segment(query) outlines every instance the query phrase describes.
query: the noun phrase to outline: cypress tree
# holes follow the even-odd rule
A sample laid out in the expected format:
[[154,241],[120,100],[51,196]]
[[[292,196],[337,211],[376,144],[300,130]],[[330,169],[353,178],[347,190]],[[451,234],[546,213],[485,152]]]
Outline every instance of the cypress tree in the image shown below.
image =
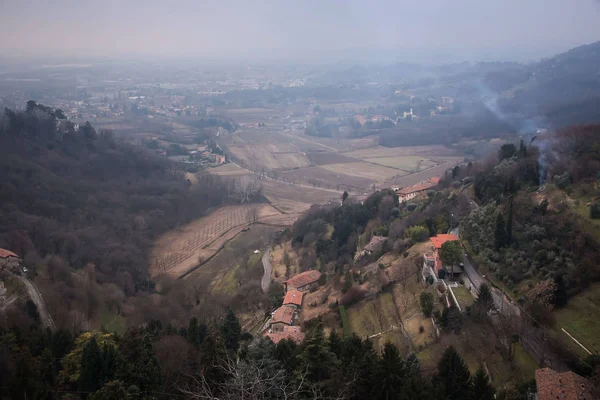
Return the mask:
[[188,337],[188,342],[198,349],[200,345],[199,337],[200,339],[199,330],[199,326],[197,316],[196,318],[195,316],[190,319],[187,332]]
[[239,343],[241,336],[241,326],[238,319],[235,315],[232,309],[228,309],[227,313],[222,326],[221,327],[221,333],[225,346],[228,350],[237,351],[239,347]]
[[484,370],[480,367],[477,371],[472,380],[472,400],[494,400],[495,396],[495,389],[491,385],[489,381],[488,377]]
[[512,235],[513,213],[513,197],[511,196],[509,201],[506,228],[506,243],[509,247],[510,246],[512,241]]
[[496,250],[499,250],[506,245],[506,232],[504,218],[503,218],[501,213],[498,213],[496,220],[495,237],[495,244]]
[[452,345],[445,350],[441,359],[438,364],[438,373],[434,379],[436,385],[444,397],[442,398],[450,400],[468,398],[470,391],[470,373],[468,367]]

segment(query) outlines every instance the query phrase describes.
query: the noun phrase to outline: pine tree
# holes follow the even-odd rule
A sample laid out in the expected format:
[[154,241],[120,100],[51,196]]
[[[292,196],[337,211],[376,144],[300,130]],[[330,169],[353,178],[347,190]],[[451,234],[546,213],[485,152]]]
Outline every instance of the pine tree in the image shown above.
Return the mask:
[[444,397],[442,398],[450,400],[467,398],[470,391],[470,373],[468,367],[452,345],[445,350],[441,359],[438,364],[438,373],[434,379],[436,385]]
[[102,384],[105,384],[113,379],[114,376],[117,369],[118,361],[118,353],[113,345],[105,342],[102,349]]
[[402,391],[403,381],[405,376],[404,363],[396,346],[390,343],[386,343],[382,353],[381,358],[377,364],[373,380],[373,394],[372,398],[377,399],[396,399]]
[[95,336],[93,336],[85,345],[82,352],[80,368],[80,373],[78,381],[78,390],[86,392],[96,392],[103,384],[103,362],[100,350]]
[[512,235],[513,213],[513,197],[511,196],[509,201],[506,228],[506,242],[507,246],[510,246],[512,241]]
[[208,383],[213,392],[218,386],[226,380],[227,376],[221,365],[227,357],[226,349],[219,337],[211,333],[209,333],[200,347],[200,351],[199,363],[201,366],[201,373]]
[[227,314],[221,327],[221,333],[225,346],[228,350],[237,351],[239,347],[239,343],[241,336],[241,326],[238,319],[235,315],[232,309],[228,309]]
[[494,400],[495,396],[495,390],[490,383],[487,375],[484,370],[480,367],[475,374],[472,379],[472,393],[471,400]]
[[304,343],[304,349],[299,355],[299,371],[307,373],[306,379],[313,382],[321,382],[330,378],[332,372],[337,366],[337,360],[334,353],[329,348],[329,344],[324,335],[322,322],[319,322],[309,333]]
[[502,248],[506,245],[506,232],[504,219],[501,213],[498,213],[496,220],[495,237],[495,244],[496,250],[500,250]]
[[329,341],[329,345],[330,349],[336,356],[338,359],[341,355],[342,347],[342,343],[340,337],[336,332],[335,330],[332,330],[330,334],[328,339]]
[[485,283],[480,285],[477,299],[471,309],[471,313],[475,320],[482,321],[487,314],[490,310],[494,310],[496,308],[495,305],[490,287]]
[[87,400],[108,400],[127,399],[127,395],[126,390],[124,385],[122,381],[115,380],[107,383],[99,390],[90,396]]
[[158,360],[153,350],[152,343],[150,336],[145,334],[141,341],[137,337],[131,338],[120,346],[132,346],[128,350],[126,356],[119,358],[117,378],[129,384],[137,386],[141,392],[154,391],[160,389],[162,381],[162,375]]
[[359,372],[356,384],[358,397],[359,399],[368,398],[368,396],[372,391],[373,384],[374,379],[373,378],[377,367],[378,357],[371,340],[367,338],[361,343],[362,351],[362,355],[359,359],[358,368],[358,372]]

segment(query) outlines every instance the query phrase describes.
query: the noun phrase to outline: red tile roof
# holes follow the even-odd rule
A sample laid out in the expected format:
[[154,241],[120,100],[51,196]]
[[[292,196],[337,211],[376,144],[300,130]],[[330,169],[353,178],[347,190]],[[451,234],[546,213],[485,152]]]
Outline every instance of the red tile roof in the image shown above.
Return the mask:
[[459,240],[455,235],[451,234],[439,234],[437,235],[430,238],[430,239],[436,249],[441,249],[442,245],[446,242]]
[[296,275],[288,280],[286,282],[289,287],[300,288],[309,284],[316,282],[321,276],[321,272],[314,270],[309,270]]
[[589,380],[578,375],[570,371],[569,372],[559,373],[549,368],[537,369],[535,375],[539,400],[554,400],[558,399],[563,400],[592,400],[592,384]]
[[5,249],[0,248],[0,256],[1,258],[16,257],[18,258],[19,256],[13,252]]
[[303,341],[305,336],[302,332],[300,327],[296,326],[284,326],[283,331],[281,332],[270,332],[266,331],[264,335],[268,337],[276,344],[282,340],[289,339],[299,344]]
[[285,296],[283,301],[283,305],[291,304],[299,306],[303,305],[302,304],[303,296],[303,292],[293,289],[289,290],[288,290]]
[[271,323],[280,323],[278,322],[284,323],[288,325],[291,325],[294,316],[295,310],[293,307],[287,306],[284,305],[277,309],[273,314]]
[[397,192],[398,195],[406,195],[411,193],[418,192],[433,188],[434,187],[438,184],[440,179],[435,177],[433,177],[426,181],[418,184],[406,187],[402,189]]

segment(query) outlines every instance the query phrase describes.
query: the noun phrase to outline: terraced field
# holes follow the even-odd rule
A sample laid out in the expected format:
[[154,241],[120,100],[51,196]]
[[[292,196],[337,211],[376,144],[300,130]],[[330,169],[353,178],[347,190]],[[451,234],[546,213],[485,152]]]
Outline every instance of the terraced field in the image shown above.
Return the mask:
[[151,256],[151,275],[167,274],[176,277],[183,275],[198,264],[200,259],[206,260],[220,250],[225,243],[236,235],[256,219],[260,220],[264,218],[268,220],[281,214],[271,206],[264,204],[253,204],[249,205],[229,206],[220,208],[206,216],[177,229],[172,230],[161,237],[156,243]]

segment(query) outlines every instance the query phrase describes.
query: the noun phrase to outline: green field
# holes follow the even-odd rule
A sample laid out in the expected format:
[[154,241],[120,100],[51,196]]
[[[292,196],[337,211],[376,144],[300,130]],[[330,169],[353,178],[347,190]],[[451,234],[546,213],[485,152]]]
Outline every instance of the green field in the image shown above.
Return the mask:
[[588,356],[587,354],[561,331],[561,327],[566,330],[592,352],[600,351],[600,339],[598,335],[600,331],[600,320],[598,312],[600,308],[600,282],[592,285],[583,292],[570,299],[567,306],[558,310],[555,312],[556,324],[556,330],[560,331],[562,342],[571,342],[574,346],[569,347],[578,348],[578,353]]
[[452,290],[463,311],[469,306],[473,304],[474,303],[474,299],[470,292],[466,287],[462,286],[458,286],[460,287],[453,287]]
[[363,338],[389,329],[393,325],[398,327],[399,323],[396,316],[395,306],[391,293],[383,293],[372,299],[361,302],[347,309],[348,321],[352,332]]
[[539,368],[539,366],[537,363],[527,351],[525,351],[520,343],[516,343],[514,350],[514,359],[522,373],[525,381],[529,381],[535,378],[535,370]]

